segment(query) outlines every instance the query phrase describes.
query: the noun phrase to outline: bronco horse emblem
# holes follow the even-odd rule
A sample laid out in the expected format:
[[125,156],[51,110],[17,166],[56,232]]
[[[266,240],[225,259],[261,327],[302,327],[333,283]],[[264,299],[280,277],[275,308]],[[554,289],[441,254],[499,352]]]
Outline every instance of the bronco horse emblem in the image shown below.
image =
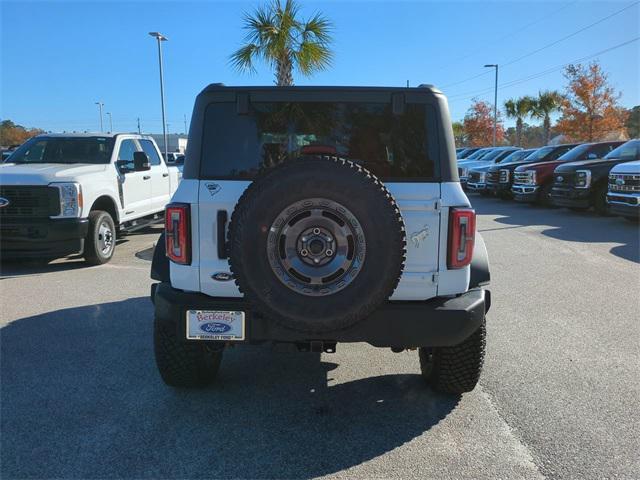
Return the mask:
[[419,231],[412,234],[411,234],[410,238],[413,243],[415,248],[419,248],[420,247],[420,243],[425,240],[428,236],[429,234],[429,230],[428,226],[426,226],[421,230]]

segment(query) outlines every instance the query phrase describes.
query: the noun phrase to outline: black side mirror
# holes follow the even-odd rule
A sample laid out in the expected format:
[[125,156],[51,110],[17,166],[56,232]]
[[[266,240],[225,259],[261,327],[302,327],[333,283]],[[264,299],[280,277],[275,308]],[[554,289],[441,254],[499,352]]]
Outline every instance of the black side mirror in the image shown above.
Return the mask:
[[151,166],[150,161],[148,155],[144,152],[134,152],[134,167],[135,171],[145,171],[150,170]]

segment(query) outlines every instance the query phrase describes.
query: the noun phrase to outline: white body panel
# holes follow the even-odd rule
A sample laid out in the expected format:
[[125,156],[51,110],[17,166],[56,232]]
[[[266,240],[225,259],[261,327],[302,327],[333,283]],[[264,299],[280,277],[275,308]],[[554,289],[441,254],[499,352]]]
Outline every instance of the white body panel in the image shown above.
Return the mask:
[[640,161],[631,161],[629,162],[621,163],[615,166],[610,170],[609,174],[633,174],[637,175],[640,174]]
[[[407,239],[407,256],[404,271],[397,288],[390,300],[424,300],[437,296],[452,295],[465,292],[468,288],[470,276],[470,267],[454,270],[447,270],[447,239],[449,207],[468,207],[470,204],[459,183],[387,183],[400,208],[405,224]],[[218,258],[217,239],[217,219],[219,211],[226,211],[229,220],[240,197],[250,181],[229,181],[189,180],[182,182],[172,201],[192,203],[192,262],[190,266],[170,264],[171,283],[174,288],[200,292],[215,297],[241,297],[240,293],[234,281],[219,281],[212,278],[215,273],[230,273],[228,260]]]
[[[153,166],[149,171],[121,174],[116,166],[120,144],[127,139],[152,139],[137,135],[117,135],[110,163],[98,165],[92,164],[18,164],[8,163],[0,164],[0,185],[47,185],[58,182],[75,182],[81,185],[83,200],[83,207],[79,217],[86,218],[96,200],[101,197],[109,197],[117,209],[118,218],[114,219],[116,224],[141,218],[162,211],[176,189],[181,175],[177,167],[168,167],[163,160],[160,165]],[[56,135],[62,137],[76,135]],[[154,142],[157,153],[161,156]]]

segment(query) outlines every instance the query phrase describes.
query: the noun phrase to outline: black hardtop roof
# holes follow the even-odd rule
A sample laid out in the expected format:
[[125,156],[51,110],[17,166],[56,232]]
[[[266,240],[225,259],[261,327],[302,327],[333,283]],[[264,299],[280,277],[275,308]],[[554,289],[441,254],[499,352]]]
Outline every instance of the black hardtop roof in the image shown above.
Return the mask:
[[212,83],[203,89],[202,93],[226,91],[250,92],[255,91],[266,92],[270,91],[279,92],[308,92],[317,91],[330,93],[331,92],[357,91],[362,92],[413,92],[418,91],[431,93],[435,95],[442,95],[442,92],[433,85],[426,84],[422,84],[416,87],[384,87],[380,86],[376,87],[372,86],[227,86],[221,83]]

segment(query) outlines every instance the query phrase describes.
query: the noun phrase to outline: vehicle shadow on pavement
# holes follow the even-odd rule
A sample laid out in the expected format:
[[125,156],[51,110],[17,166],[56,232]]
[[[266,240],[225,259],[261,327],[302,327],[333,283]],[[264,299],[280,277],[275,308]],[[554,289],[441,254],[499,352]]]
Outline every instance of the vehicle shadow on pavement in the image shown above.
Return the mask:
[[70,257],[54,263],[48,263],[51,261],[44,259],[3,259],[0,263],[0,280],[3,279],[47,273],[90,268],[82,257]]
[[538,225],[552,227],[541,231],[543,235],[559,240],[590,243],[617,243],[622,244],[611,248],[610,253],[616,256],[633,262],[640,263],[640,228],[637,223],[629,222],[622,218],[613,216],[606,217],[600,216],[591,211],[579,212],[561,208],[545,208],[537,206],[492,198],[481,198],[477,196],[471,196],[470,200],[477,212],[482,215],[498,215],[495,221],[502,224],[509,225],[513,228],[524,226]]
[[0,474],[3,478],[308,478],[340,471],[391,451],[433,427],[456,407],[460,398],[437,394],[425,387],[420,375],[383,375],[331,386],[331,371],[339,366],[321,360],[318,354],[276,353],[267,347],[240,347],[226,351],[217,385],[203,390],[174,390],[162,384],[153,361],[152,332],[152,307],[149,299],[141,297],[118,302],[60,310],[14,321],[0,330],[0,348],[2,459]]

